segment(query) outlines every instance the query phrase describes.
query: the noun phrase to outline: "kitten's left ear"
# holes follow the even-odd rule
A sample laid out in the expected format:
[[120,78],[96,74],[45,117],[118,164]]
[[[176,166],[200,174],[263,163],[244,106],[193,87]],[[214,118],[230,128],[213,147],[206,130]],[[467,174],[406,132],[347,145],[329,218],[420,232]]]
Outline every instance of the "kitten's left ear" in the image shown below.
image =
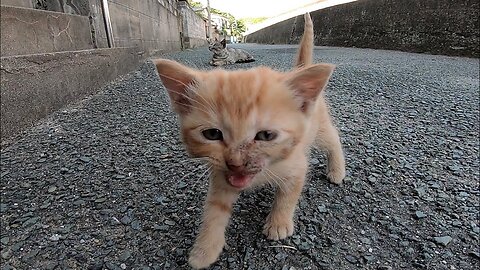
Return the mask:
[[223,48],[227,47],[226,46],[226,41],[224,38],[220,43],[222,44]]
[[198,81],[198,79],[195,71],[174,61],[163,59],[152,60],[156,66],[160,78],[167,89],[173,108],[178,114],[182,115],[191,111],[191,99],[188,92],[191,87],[195,87]]
[[286,82],[289,87],[294,91],[295,96],[299,98],[301,111],[305,112],[309,109],[311,104],[314,104],[318,96],[325,88],[335,68],[335,66],[331,64],[316,64],[299,70],[291,73],[287,78]]

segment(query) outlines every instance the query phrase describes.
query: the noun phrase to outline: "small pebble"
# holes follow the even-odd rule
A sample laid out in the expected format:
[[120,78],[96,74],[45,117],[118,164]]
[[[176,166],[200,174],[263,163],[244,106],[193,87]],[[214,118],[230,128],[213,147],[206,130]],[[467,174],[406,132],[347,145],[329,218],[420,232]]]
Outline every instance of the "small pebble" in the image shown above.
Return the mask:
[[83,156],[79,158],[81,161],[87,163],[91,161],[91,158]]
[[1,243],[5,245],[7,245],[9,242],[10,238],[8,237],[2,237],[0,240]]
[[461,221],[457,220],[455,220],[452,222],[452,226],[459,227],[462,225]]
[[55,186],[51,186],[48,188],[48,192],[51,193],[55,192],[57,189],[57,187]]
[[99,197],[101,198],[97,198],[95,201],[95,203],[102,203],[106,201],[108,199],[105,197]]
[[327,213],[328,212],[325,205],[321,205],[319,206],[318,207],[318,211],[321,213]]
[[132,221],[131,225],[132,229],[136,230],[140,230],[141,229],[141,225],[139,220],[135,220],[133,221]]
[[49,240],[54,241],[59,241],[60,237],[60,235],[58,234],[53,234],[50,238],[49,236]]
[[5,250],[5,249],[1,251],[1,255],[2,259],[8,260],[7,259],[11,258],[12,254],[12,250],[8,249]]
[[416,219],[422,219],[426,217],[427,216],[424,212],[420,211],[415,211],[415,215]]
[[364,255],[363,258],[368,262],[370,262],[374,260],[374,256],[372,255]]
[[362,238],[359,238],[362,243],[368,245],[369,245],[371,244],[371,240],[365,237],[360,237]]
[[346,255],[345,258],[347,261],[353,264],[356,264],[358,261],[356,257],[352,255]]
[[319,164],[320,163],[318,159],[316,158],[312,158],[310,161],[311,164],[314,165]]
[[453,237],[447,236],[441,236],[439,237],[434,237],[434,241],[438,244],[440,244],[444,246],[446,246],[451,242],[452,238]]
[[122,217],[120,221],[121,223],[125,225],[129,225],[131,222],[132,221],[130,217],[126,215]]
[[170,226],[174,226],[175,224],[175,222],[171,220],[168,219],[164,221],[165,224]]

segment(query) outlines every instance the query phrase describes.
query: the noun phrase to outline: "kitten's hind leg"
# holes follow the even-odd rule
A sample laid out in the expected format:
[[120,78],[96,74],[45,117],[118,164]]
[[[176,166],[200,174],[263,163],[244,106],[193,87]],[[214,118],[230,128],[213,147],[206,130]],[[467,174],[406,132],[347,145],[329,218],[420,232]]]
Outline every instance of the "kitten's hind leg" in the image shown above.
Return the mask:
[[337,184],[342,184],[344,178],[346,174],[345,165],[345,161],[342,147],[339,135],[337,130],[333,124],[325,104],[324,110],[322,112],[319,130],[317,136],[316,141],[316,145],[321,149],[325,151],[327,155],[327,177],[330,182]]
[[238,192],[228,188],[223,185],[224,179],[217,179],[213,178],[209,187],[207,198],[205,202],[203,217],[203,221],[198,235],[194,245],[190,253],[189,262],[190,266],[196,269],[206,268],[217,260],[225,244],[225,229],[231,216],[232,206],[238,197]]

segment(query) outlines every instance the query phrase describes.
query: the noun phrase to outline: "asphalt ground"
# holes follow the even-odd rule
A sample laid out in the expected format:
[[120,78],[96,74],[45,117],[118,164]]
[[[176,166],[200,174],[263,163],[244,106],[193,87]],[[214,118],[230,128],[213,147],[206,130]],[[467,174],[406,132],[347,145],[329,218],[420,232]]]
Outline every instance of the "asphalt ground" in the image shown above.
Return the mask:
[[[227,244],[219,260],[210,269],[475,269],[480,265],[479,242],[479,59],[474,59],[352,48],[315,47],[315,62],[336,63],[337,68],[327,90],[333,116],[340,131],[347,162],[347,177],[343,186],[331,185],[325,177],[325,156],[313,151],[308,179],[296,213],[296,229],[293,237],[280,241],[268,241],[261,232],[273,198],[273,189],[267,188],[243,194],[235,206],[232,220],[226,232]],[[151,62],[146,62],[140,69],[111,83],[99,93],[58,111],[1,147],[1,269],[188,269],[187,258],[199,225],[202,207],[207,188],[206,166],[188,159],[179,138],[177,117],[171,112],[166,93]],[[281,70],[290,70],[297,46],[244,44],[236,46],[250,51],[258,61],[227,67],[233,69],[264,65]],[[169,54],[164,56],[201,69],[209,69],[210,52],[205,48]]]

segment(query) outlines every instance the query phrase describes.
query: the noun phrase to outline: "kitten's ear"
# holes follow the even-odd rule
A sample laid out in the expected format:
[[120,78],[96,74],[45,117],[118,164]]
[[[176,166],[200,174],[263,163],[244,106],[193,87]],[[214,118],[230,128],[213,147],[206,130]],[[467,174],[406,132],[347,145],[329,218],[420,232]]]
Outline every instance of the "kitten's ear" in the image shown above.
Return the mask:
[[221,42],[221,43],[224,49],[226,46],[226,41],[224,38]]
[[294,91],[296,97],[298,97],[300,102],[300,107],[303,112],[305,112],[309,110],[311,104],[314,104],[318,96],[325,88],[335,68],[335,66],[331,64],[319,64],[311,66],[293,72],[288,76],[286,81],[288,86]]
[[179,115],[187,114],[191,109],[191,102],[188,93],[189,89],[195,86],[198,81],[198,79],[195,71],[174,61],[163,59],[157,59],[153,61],[156,67],[161,80],[167,89],[173,108]]

